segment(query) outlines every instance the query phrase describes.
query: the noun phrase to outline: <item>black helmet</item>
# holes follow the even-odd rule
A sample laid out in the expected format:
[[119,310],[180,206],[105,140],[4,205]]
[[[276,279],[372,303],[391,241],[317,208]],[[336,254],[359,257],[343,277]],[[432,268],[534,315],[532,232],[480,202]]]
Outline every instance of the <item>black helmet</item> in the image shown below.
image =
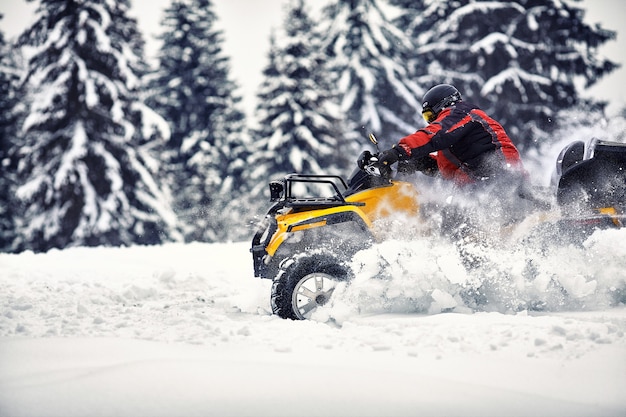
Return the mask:
[[423,98],[423,104],[422,115],[427,122],[431,122],[436,119],[441,110],[461,100],[461,94],[454,86],[447,84],[440,84],[427,91]]

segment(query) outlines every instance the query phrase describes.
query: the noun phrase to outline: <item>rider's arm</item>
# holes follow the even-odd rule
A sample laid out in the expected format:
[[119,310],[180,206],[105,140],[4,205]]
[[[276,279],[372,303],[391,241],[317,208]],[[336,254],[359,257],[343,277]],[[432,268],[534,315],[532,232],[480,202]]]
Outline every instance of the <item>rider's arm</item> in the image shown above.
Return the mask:
[[400,148],[405,152],[408,157],[417,159],[420,158],[425,157],[432,152],[436,151],[438,149],[434,149],[434,145],[431,141],[432,137],[442,128],[440,124],[432,123],[425,128],[419,130],[414,133],[403,138],[399,141],[398,146]]
[[455,109],[451,110],[447,109],[442,111],[438,118],[427,126],[421,129],[416,132],[401,139],[398,146],[402,148],[409,157],[414,158],[419,158],[424,157],[433,152],[448,148],[453,145],[462,138],[470,127],[469,123],[471,119],[466,119],[467,114]]

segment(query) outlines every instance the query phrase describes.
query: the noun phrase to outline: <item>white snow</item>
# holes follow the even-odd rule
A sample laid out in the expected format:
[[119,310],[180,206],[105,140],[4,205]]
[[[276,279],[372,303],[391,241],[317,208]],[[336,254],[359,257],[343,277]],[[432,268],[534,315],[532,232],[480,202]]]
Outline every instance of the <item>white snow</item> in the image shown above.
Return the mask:
[[[336,302],[322,309],[309,321],[286,321],[270,314],[269,298],[271,282],[254,278],[248,242],[225,244],[173,244],[151,247],[113,248],[76,248],[39,254],[0,254],[0,416],[25,416],[392,416],[415,415],[442,416],[625,416],[626,398],[622,393],[626,382],[626,308],[622,305],[610,307],[598,301],[607,289],[624,284],[624,230],[595,233],[582,248],[566,247],[537,260],[542,272],[581,290],[557,311],[476,311],[458,307],[453,285],[472,279],[463,275],[450,248],[432,241],[388,241],[354,258],[360,267],[354,284],[337,293]],[[494,255],[500,269],[508,269],[515,282],[516,260]],[[396,274],[392,279],[377,277],[383,256]],[[423,310],[413,296],[422,294]],[[589,282],[595,282],[594,294],[588,294]],[[521,297],[532,297],[529,289]],[[577,267],[577,276],[568,276]]]

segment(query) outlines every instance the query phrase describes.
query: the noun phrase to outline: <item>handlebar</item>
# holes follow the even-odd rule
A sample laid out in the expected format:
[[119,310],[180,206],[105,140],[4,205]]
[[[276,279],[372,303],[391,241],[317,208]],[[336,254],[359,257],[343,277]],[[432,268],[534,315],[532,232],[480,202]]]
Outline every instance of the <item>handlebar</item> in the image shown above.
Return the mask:
[[392,170],[390,166],[386,165],[380,164],[378,160],[378,153],[374,154],[367,150],[364,150],[360,155],[357,161],[358,167],[365,172],[370,175],[387,179],[391,179],[392,175]]

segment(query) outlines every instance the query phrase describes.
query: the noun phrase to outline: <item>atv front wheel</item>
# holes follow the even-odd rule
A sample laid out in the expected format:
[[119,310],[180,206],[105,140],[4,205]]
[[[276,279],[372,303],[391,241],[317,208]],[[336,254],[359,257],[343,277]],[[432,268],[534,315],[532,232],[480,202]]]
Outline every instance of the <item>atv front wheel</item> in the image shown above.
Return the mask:
[[310,318],[314,310],[319,306],[326,304],[329,300],[337,284],[348,279],[348,270],[334,255],[319,253],[308,255],[301,254],[284,260],[272,285],[271,304],[273,313],[283,318],[297,320],[302,320]]

